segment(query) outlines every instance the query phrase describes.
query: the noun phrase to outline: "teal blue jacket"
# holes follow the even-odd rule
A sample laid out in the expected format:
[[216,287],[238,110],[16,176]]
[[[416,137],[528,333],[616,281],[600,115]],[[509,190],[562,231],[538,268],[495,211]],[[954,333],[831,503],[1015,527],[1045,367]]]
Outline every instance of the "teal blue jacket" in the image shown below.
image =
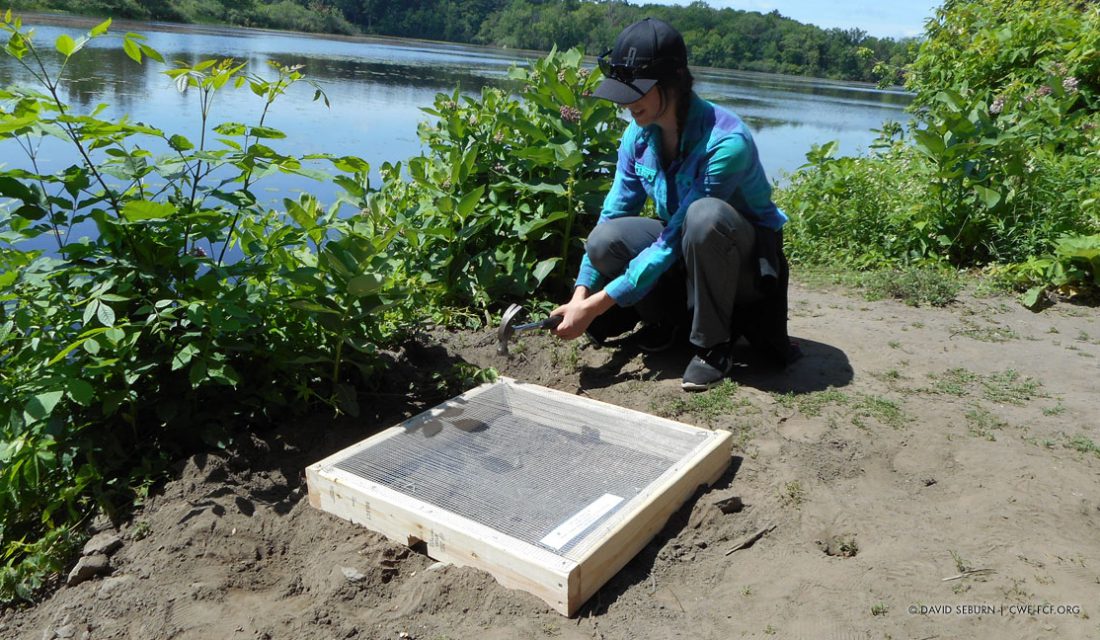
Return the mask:
[[682,257],[681,241],[683,220],[689,205],[701,197],[716,197],[728,202],[754,225],[779,231],[789,218],[771,201],[772,190],[761,164],[751,133],[738,116],[691,93],[691,102],[681,138],[681,155],[664,170],[660,157],[661,131],[655,124],[643,128],[631,122],[622,136],[614,181],[606,197],[597,224],[616,218],[639,214],[647,198],[654,200],[657,215],[667,225],[656,241],[633,259],[624,273],[609,281],[595,270],[587,256],[583,257],[576,284],[593,292],[602,289],[621,306],[630,306],[641,300],[663,274]]

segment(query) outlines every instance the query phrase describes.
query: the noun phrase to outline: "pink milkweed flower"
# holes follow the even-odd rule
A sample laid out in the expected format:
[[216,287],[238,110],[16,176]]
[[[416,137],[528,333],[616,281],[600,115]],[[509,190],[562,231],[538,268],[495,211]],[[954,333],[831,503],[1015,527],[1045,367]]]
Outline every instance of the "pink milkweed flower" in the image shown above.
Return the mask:
[[581,111],[571,106],[562,105],[559,110],[561,118],[565,121],[575,123],[579,122],[581,118]]

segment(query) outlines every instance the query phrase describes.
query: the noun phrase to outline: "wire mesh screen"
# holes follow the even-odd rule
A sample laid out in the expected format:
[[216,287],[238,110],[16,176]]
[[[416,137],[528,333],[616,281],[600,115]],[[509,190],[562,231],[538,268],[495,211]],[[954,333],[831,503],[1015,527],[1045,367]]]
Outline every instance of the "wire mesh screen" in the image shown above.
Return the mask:
[[561,401],[505,384],[497,384],[470,398],[458,398],[442,405],[440,413],[337,463],[336,467],[576,561],[586,553],[585,535],[610,518],[704,439],[705,434],[677,433],[675,439],[661,442],[659,447],[633,447],[621,436],[633,425],[623,425],[623,418],[608,411],[588,411],[578,403]]

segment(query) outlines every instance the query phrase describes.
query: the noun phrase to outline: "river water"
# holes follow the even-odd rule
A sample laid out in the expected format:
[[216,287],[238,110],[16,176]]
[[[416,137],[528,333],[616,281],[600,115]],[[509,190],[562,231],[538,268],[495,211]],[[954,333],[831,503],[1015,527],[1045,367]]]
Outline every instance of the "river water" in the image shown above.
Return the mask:
[[[266,122],[289,136],[276,142],[278,150],[293,155],[324,153],[361,156],[374,167],[406,159],[420,152],[416,124],[429,118],[419,108],[430,105],[438,92],[461,91],[476,95],[484,85],[510,87],[506,76],[510,66],[526,64],[535,53],[397,39],[318,36],[229,27],[116,22],[107,36],[92,42],[69,62],[63,94],[77,113],[86,113],[101,103],[108,105],[101,117],[123,116],[196,139],[200,128],[197,93],[179,93],[158,62],[133,63],[123,52],[121,34],[130,31],[146,35],[146,42],[171,61],[230,57],[249,63],[250,70],[264,74],[269,61],[304,66],[303,73],[324,87],[332,107],[312,101],[313,89],[302,84],[277,101]],[[697,92],[737,112],[753,129],[768,176],[779,184],[802,164],[811,145],[836,140],[842,153],[856,154],[867,149],[884,120],[906,121],[909,96],[901,91],[882,90],[866,85],[765,74],[695,69]],[[220,91],[212,110],[211,122],[235,121],[255,124],[263,103],[247,89]],[[64,32],[77,37],[99,21],[29,15],[24,22],[34,26],[37,48],[51,53],[55,39]],[[48,142],[40,150],[40,168],[57,171],[78,161],[73,151],[60,143]],[[265,184],[272,198],[300,189],[318,190],[317,184],[298,178],[272,176]],[[32,80],[10,56],[0,56],[0,87]],[[0,163],[9,167],[28,167],[22,151],[11,141],[0,141]]]

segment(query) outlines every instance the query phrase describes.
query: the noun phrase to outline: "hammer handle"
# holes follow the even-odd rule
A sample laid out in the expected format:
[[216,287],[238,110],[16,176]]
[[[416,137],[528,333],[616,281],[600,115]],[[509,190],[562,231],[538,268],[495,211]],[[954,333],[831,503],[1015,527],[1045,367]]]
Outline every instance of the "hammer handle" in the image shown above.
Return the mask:
[[515,332],[533,329],[552,329],[557,327],[562,321],[564,317],[560,315],[555,316],[551,316],[545,319],[539,321],[518,325],[513,328]]

